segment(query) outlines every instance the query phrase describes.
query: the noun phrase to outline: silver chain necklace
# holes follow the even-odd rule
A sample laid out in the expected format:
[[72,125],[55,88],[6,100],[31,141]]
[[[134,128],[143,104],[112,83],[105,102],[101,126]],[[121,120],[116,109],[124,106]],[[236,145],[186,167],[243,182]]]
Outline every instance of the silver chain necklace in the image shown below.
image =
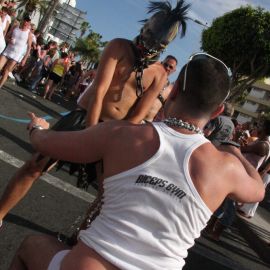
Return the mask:
[[198,127],[190,123],[184,121],[180,119],[170,117],[168,118],[163,120],[163,122],[169,126],[181,128],[186,129],[190,131],[192,131],[198,134],[203,134],[203,131]]

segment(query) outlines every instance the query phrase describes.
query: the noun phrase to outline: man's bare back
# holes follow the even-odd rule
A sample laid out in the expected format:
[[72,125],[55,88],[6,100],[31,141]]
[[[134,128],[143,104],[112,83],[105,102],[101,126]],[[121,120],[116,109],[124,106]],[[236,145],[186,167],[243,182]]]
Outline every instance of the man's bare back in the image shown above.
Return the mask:
[[[105,121],[114,119],[118,120],[127,118],[134,106],[137,100],[136,110],[142,110],[141,115],[146,114],[151,107],[160,90],[166,81],[167,77],[166,73],[163,67],[159,62],[149,65],[149,68],[144,69],[143,78],[144,95],[138,100],[136,93],[136,81],[134,68],[135,58],[134,51],[132,47],[131,41],[124,39],[114,39],[107,46],[103,54],[94,83],[90,87],[80,101],[79,106],[90,111],[89,115],[95,111],[96,107],[94,104],[97,98],[103,99],[101,111],[99,118],[94,121],[102,120]],[[143,107],[139,104],[143,103]]]

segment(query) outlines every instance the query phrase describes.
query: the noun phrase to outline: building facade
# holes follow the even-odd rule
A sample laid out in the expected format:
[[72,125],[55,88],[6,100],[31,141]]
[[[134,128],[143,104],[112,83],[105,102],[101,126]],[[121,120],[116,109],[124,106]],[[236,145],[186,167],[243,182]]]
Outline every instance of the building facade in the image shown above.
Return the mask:
[[56,10],[56,15],[54,18],[52,25],[51,25],[49,30],[49,34],[52,38],[53,39],[57,38],[58,39],[62,42],[66,42],[70,45],[74,45],[76,40],[76,37],[80,29],[82,24],[85,20],[85,17],[87,13],[76,8],[72,6],[67,3],[62,3],[64,4],[59,5],[57,9]]
[[270,84],[269,79],[266,79],[266,80],[254,83],[251,88],[247,97],[244,103],[243,104],[237,105],[235,107],[235,116],[237,120],[239,123],[243,123],[252,121],[256,121],[266,113],[270,113]]
[[[68,44],[73,45],[79,32],[82,22],[86,21],[85,17],[87,13],[76,8],[76,0],[60,0],[60,5],[56,9],[52,18],[48,24],[45,33],[44,38],[47,40],[54,40],[59,43],[64,42],[70,43]],[[31,16],[32,21],[37,27],[41,20],[41,15],[37,9]],[[24,8],[20,8],[21,12],[23,12]]]

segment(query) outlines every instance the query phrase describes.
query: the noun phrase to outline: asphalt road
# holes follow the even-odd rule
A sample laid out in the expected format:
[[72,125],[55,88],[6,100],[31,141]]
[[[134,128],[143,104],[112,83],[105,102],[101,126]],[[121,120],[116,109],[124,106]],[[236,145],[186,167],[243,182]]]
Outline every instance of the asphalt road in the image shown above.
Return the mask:
[[[88,204],[87,199],[92,199],[95,193],[91,188],[87,194],[75,188],[76,182],[76,177],[69,175],[65,168],[58,171],[52,170],[49,175],[45,175],[42,179],[36,182],[27,196],[8,215],[5,220],[3,228],[0,231],[0,270],[6,270],[21,241],[26,235],[43,233],[48,234],[53,234],[59,231],[68,235],[73,229],[72,224],[85,213]],[[0,92],[0,169],[1,173],[0,182],[0,193],[2,193],[7,182],[21,164],[31,156],[32,150],[26,129],[27,121],[27,112],[31,111],[42,117],[46,117],[50,123],[54,123],[60,116],[73,108],[74,104],[63,101],[57,95],[52,102],[44,100],[39,96],[17,86],[10,81]],[[187,264],[185,270],[207,269],[212,270],[222,270],[235,269],[239,270],[256,269],[261,270],[268,269],[249,248],[243,239],[235,231],[235,234],[229,234],[221,243],[215,243],[206,239],[200,239],[196,246],[191,250],[187,259]]]

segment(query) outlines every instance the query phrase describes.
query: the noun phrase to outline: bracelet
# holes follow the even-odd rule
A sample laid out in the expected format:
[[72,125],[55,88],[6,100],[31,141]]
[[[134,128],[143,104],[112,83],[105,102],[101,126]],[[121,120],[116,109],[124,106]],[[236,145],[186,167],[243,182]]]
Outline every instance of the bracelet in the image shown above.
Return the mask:
[[33,125],[29,132],[29,136],[31,136],[32,132],[37,129],[39,130],[43,130],[44,128],[42,126],[38,125]]

